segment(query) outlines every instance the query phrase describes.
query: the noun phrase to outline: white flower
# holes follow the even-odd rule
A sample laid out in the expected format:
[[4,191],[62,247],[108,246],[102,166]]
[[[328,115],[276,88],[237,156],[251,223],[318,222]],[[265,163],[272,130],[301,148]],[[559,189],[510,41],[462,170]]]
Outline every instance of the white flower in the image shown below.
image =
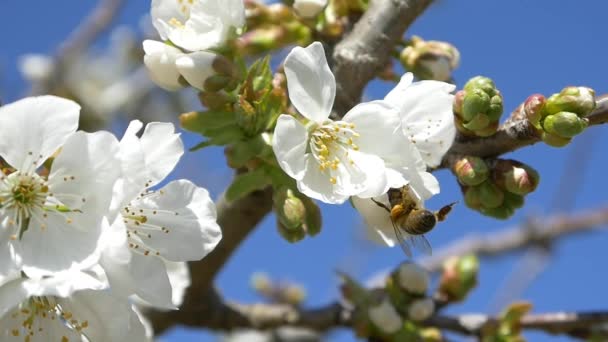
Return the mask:
[[152,22],[163,40],[169,40],[177,46],[190,51],[197,51],[211,49],[221,46],[227,39],[232,28],[239,28],[245,25],[245,12],[243,0],[152,0],[151,11]]
[[0,336],[2,341],[30,341],[34,342],[53,341],[97,341],[101,342],[122,341],[145,341],[144,327],[126,299],[113,296],[110,292],[102,290],[103,284],[90,275],[78,272],[62,273],[58,276],[40,279],[16,278],[4,281],[0,288]]
[[406,73],[396,87],[387,94],[384,100],[399,110],[402,120],[402,126],[405,134],[417,147],[424,162],[430,167],[435,167],[439,165],[443,156],[451,146],[456,133],[452,108],[453,98],[451,92],[455,89],[454,85],[443,82],[429,80],[412,83],[413,77],[412,73]]
[[181,89],[184,86],[179,82],[180,74],[176,65],[176,60],[183,55],[182,51],[165,43],[153,40],[144,40],[143,45],[145,54],[144,58],[144,62],[149,72],[150,77],[156,84],[165,89],[172,91]]
[[19,71],[23,74],[25,78],[31,82],[40,82],[46,80],[50,76],[54,69],[54,64],[52,59],[50,56],[39,54],[25,54],[19,58]]
[[359,104],[350,110],[341,121],[331,121],[329,117],[335,96],[336,86],[334,77],[327,63],[322,45],[317,41],[306,48],[295,47],[285,60],[285,70],[290,99],[295,108],[311,122],[306,127],[292,116],[284,114],[278,118],[273,140],[273,149],[281,168],[290,176],[296,180],[300,191],[310,197],[315,198],[327,203],[337,204],[342,203],[351,196],[372,197],[381,195],[390,188],[404,185],[408,181],[403,177],[406,167],[416,161],[405,150],[416,151],[400,128],[400,121],[397,111],[384,101],[377,101]]
[[387,334],[391,334],[397,332],[403,326],[403,322],[399,314],[396,310],[394,306],[386,298],[379,305],[372,307],[368,309],[368,314],[370,319],[374,324],[378,328]]
[[411,293],[416,294],[424,294],[428,289],[430,281],[429,273],[425,269],[418,265],[410,262],[406,262],[401,264],[398,270],[398,282],[401,287]]
[[217,56],[215,53],[204,51],[199,51],[183,55],[176,60],[176,67],[189,84],[201,90],[204,90],[205,81],[210,77],[216,74],[215,70],[213,68],[213,63]]
[[294,0],[293,7],[300,16],[304,18],[313,18],[317,16],[323,9],[327,4],[328,0]]
[[155,186],[169,174],[176,164],[183,152],[183,146],[178,134],[175,134],[173,125],[169,123],[151,123],[147,125],[142,136],[138,138],[135,134],[143,127],[140,121],[132,121],[120,143],[123,175],[115,187],[112,209],[120,212],[118,217],[104,236],[104,250],[100,263],[104,269],[113,290],[126,295],[134,293],[151,305],[168,308],[174,308],[182,301],[174,299],[173,289],[166,270],[165,261],[182,261],[199,260],[209,253],[217,244],[221,237],[221,230],[217,224],[215,207],[207,191],[186,180],[172,181],[156,192],[148,189]]
[[[115,137],[107,132],[88,133],[76,132],[80,108],[75,102],[52,96],[41,96],[28,98],[0,107],[0,156],[11,166],[0,175],[0,213],[2,229],[0,247],[0,255],[4,257],[0,272],[4,272],[14,266],[21,267],[31,278],[69,269],[80,269],[89,266],[97,261],[97,250],[103,217],[108,211],[112,193],[111,189],[118,176],[118,143]],[[50,171],[37,172],[45,161],[55,153]]]

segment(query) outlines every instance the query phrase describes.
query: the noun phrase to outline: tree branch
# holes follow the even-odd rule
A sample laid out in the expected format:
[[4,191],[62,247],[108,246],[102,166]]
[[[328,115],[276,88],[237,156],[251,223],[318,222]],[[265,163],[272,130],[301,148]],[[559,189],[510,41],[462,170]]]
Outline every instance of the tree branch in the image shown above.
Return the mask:
[[480,257],[490,257],[512,252],[534,246],[541,246],[545,247],[559,239],[577,233],[593,230],[608,223],[608,206],[570,216],[558,215],[538,220],[543,223],[541,228],[533,222],[480,236],[473,235],[462,239],[434,252],[432,256],[422,259],[418,262],[431,272],[440,270],[444,261],[453,256],[460,256],[470,254],[474,254]]
[[[535,144],[541,140],[540,136],[527,119],[520,119],[518,120],[507,120],[499,129],[496,134],[489,137],[481,138],[461,138],[456,140],[444,157],[440,168],[448,168],[464,155],[469,155],[481,157],[494,157],[511,152],[523,147]],[[597,108],[587,117],[590,126],[603,124],[608,122],[608,93],[597,97]]]
[[362,93],[367,83],[377,76],[389,61],[396,42],[401,38],[406,30],[423,11],[431,4],[432,0],[374,0],[350,33],[339,43],[335,47],[333,54],[333,72],[337,80],[336,98],[334,106],[334,110],[339,116],[343,116],[346,112],[360,102]]

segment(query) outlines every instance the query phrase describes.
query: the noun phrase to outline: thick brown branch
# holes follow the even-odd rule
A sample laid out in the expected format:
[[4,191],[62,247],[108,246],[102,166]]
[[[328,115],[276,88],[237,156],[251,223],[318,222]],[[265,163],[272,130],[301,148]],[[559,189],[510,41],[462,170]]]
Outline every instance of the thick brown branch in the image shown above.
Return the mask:
[[334,106],[334,110],[340,117],[360,101],[363,90],[369,81],[376,77],[389,61],[392,52],[395,44],[403,35],[405,31],[420,14],[431,4],[432,0],[373,0],[369,8],[357,23],[354,28],[335,48],[333,54],[333,69],[337,82],[336,100]]
[[489,257],[515,251],[534,246],[545,246],[554,241],[572,234],[588,231],[599,227],[608,223],[608,207],[580,213],[572,216],[557,215],[539,220],[537,221],[542,223],[542,227],[534,223],[506,229],[502,231],[480,236],[473,235],[454,242],[444,248],[434,251],[433,255],[420,261],[422,265],[430,271],[439,271],[444,261],[453,256],[472,254],[482,257]]
[[[535,128],[525,119],[518,120],[508,120],[501,126],[496,134],[492,136],[483,138],[475,138],[457,139],[444,157],[441,167],[448,168],[463,155],[471,155],[481,157],[493,157],[505,154],[526,146],[532,145],[542,140],[541,139]],[[608,122],[608,93],[598,97],[598,107],[587,117],[591,126],[603,124]]]

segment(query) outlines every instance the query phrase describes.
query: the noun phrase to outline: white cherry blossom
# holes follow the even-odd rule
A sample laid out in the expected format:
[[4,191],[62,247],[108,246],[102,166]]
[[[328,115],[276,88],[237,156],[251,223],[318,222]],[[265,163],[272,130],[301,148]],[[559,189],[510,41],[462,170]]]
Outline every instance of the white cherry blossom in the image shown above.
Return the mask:
[[170,173],[183,153],[183,146],[178,134],[174,133],[174,126],[169,123],[151,123],[147,125],[142,136],[138,138],[136,134],[142,127],[142,122],[132,121],[120,143],[120,151],[123,175],[115,187],[112,209],[118,212],[118,216],[104,235],[104,250],[100,263],[104,270],[113,290],[125,295],[136,294],[151,305],[168,308],[174,308],[182,301],[175,298],[174,291],[180,291],[182,281],[172,285],[167,273],[165,261],[175,262],[201,259],[215,247],[221,238],[221,230],[217,224],[215,207],[207,191],[186,180],[173,181],[156,191],[150,190]]
[[342,203],[351,196],[372,197],[385,193],[389,188],[402,186],[408,182],[403,176],[404,168],[413,163],[412,156],[402,151],[412,145],[400,128],[400,119],[396,110],[386,102],[376,101],[360,104],[351,109],[340,121],[332,121],[329,117],[335,97],[336,86],[334,77],[327,63],[323,47],[318,41],[305,48],[297,47],[292,50],[285,60],[285,70],[290,100],[300,114],[310,121],[306,126],[292,116],[284,114],[278,118],[272,145],[280,167],[291,177],[295,179],[300,191],[310,197],[315,198],[327,203],[337,204]]
[[182,51],[174,47],[159,41],[151,40],[145,40],[143,43],[143,48],[145,53],[144,58],[144,63],[148,71],[150,78],[159,86],[167,90],[173,91],[178,90],[184,87],[180,81],[180,74],[176,64],[177,59],[184,55]]
[[[0,273],[4,274],[13,267],[21,267],[31,277],[38,277],[69,269],[82,269],[95,263],[98,258],[98,245],[103,219],[108,210],[112,196],[112,187],[118,176],[118,140],[108,132],[86,133],[76,131],[80,108],[75,102],[53,96],[29,97],[0,108],[0,155],[9,166],[0,173],[0,213],[2,229],[0,245]],[[50,156],[54,158],[50,170],[41,167]]]
[[294,0],[293,7],[298,14],[299,15],[304,18],[313,18],[322,12],[325,6],[327,6],[328,0]]
[[0,340],[5,341],[28,341],[35,342],[58,341],[97,341],[101,342],[124,341],[146,341],[144,328],[128,300],[116,296],[104,289],[104,284],[96,278],[82,272],[64,272],[56,276],[39,279],[31,279],[15,276],[3,279],[0,288]]
[[384,101],[398,109],[401,117],[403,130],[406,135],[417,147],[423,160],[430,167],[435,167],[439,165],[443,156],[452,145],[456,132],[454,121],[454,115],[452,109],[454,85],[439,81],[429,80],[414,82],[412,73],[406,73],[394,89],[387,94]]
[[169,40],[177,46],[189,51],[196,51],[212,49],[221,46],[227,40],[232,29],[241,27],[245,25],[245,12],[243,0],[152,0],[151,11],[152,22],[163,40]]

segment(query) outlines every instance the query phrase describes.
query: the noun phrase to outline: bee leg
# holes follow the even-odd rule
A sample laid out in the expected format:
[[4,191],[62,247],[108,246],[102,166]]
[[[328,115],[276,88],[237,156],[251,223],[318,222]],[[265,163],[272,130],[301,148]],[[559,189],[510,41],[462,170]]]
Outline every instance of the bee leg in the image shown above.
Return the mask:
[[380,207],[384,208],[384,209],[390,213],[391,211],[387,206],[382,203],[379,202],[372,198],[370,198],[374,203]]

